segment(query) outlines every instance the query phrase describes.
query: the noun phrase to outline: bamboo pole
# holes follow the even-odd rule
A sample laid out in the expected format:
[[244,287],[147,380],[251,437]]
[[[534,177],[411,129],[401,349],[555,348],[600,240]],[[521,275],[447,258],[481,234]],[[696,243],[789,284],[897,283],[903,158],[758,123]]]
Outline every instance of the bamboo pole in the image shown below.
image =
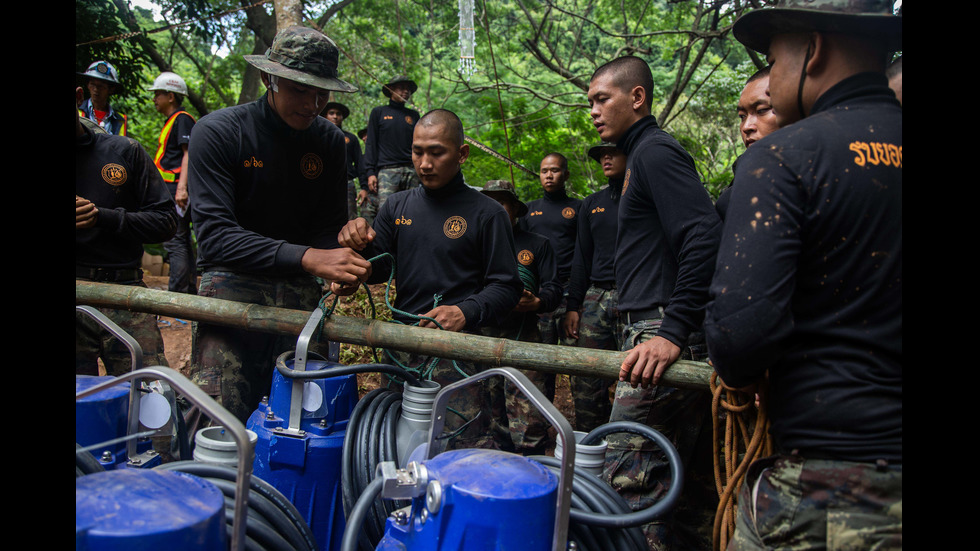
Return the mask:
[[[423,328],[388,322],[333,315],[324,320],[321,337],[329,340],[379,348],[385,348],[451,359],[469,361],[495,367],[506,366],[543,372],[617,379],[620,366],[626,354],[622,352],[531,343]],[[265,306],[125,285],[76,281],[76,304],[144,312],[267,333],[299,335],[310,316],[310,312]],[[660,384],[680,388],[690,388],[708,391],[712,368],[703,362],[678,360],[664,374]]]

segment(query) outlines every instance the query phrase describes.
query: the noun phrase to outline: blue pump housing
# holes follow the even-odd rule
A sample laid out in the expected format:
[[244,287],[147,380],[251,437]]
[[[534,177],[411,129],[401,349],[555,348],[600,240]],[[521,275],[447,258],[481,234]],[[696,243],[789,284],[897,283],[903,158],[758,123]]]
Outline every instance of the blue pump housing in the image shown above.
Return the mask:
[[[386,532],[376,549],[380,551],[428,550],[493,551],[501,549],[520,549],[524,551],[548,551],[552,549],[558,487],[558,479],[551,471],[540,464],[524,457],[494,450],[466,449],[445,452],[424,463],[428,473],[428,494],[412,500],[411,513],[400,521],[393,515],[386,522]],[[433,492],[434,482],[439,485]]]
[[[87,447],[127,435],[127,422],[130,382],[122,383],[76,401],[76,442],[83,447]],[[105,470],[111,470],[127,463],[126,442],[118,442],[107,446],[101,450],[95,450],[91,452]],[[105,376],[76,375],[76,394],[85,390],[113,379],[113,377]],[[153,443],[146,441],[138,443],[137,450],[142,452],[150,448]],[[110,452],[111,460],[103,457],[104,451]]]
[[[339,549],[346,523],[343,511],[341,485],[342,449],[347,423],[358,399],[356,376],[351,375],[321,379],[307,380],[300,429],[301,435],[287,432],[293,381],[284,377],[275,369],[269,401],[262,403],[247,421],[246,427],[257,434],[253,475],[269,483],[287,497],[301,513],[313,532],[319,547],[323,551]],[[306,371],[324,370],[339,365],[332,362],[309,360],[306,364]],[[285,360],[286,367],[293,369],[293,360]]]
[[76,478],[76,551],[128,551],[136,549],[147,551],[168,551],[192,549],[206,551],[225,551],[228,546],[223,493],[211,482],[186,473],[155,470],[119,469],[112,471],[100,472]]

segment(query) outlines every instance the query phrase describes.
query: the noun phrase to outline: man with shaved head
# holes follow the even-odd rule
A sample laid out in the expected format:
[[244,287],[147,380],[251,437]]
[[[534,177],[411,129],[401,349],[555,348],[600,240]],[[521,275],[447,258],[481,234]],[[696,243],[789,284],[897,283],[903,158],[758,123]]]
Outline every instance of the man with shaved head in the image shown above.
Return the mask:
[[[643,528],[652,549],[711,547],[711,521],[717,501],[710,482],[696,476],[702,472],[691,468],[697,443],[709,435],[710,395],[702,391],[678,389],[658,384],[664,371],[677,359],[702,360],[706,354],[701,324],[720,233],[720,220],[688,152],[671,136],[660,128],[652,114],[652,75],[645,60],[630,55],[606,63],[593,74],[588,93],[592,119],[601,138],[628,154],[618,214],[615,270],[619,313],[625,328],[623,349],[630,351],[622,364],[610,421],[629,420],[648,424],[666,435],[676,446],[686,469],[685,489],[676,512]],[[672,484],[668,465],[651,441],[629,434],[609,435],[604,474],[634,509],[645,508],[660,498]]]
[[[413,132],[412,161],[423,186],[392,195],[381,206],[371,227],[362,217],[348,222],[338,236],[339,243],[358,251],[373,263],[369,283],[383,283],[394,273],[398,288],[394,305],[395,322],[476,334],[483,326],[500,324],[519,302],[523,288],[514,259],[516,252],[508,214],[497,201],[464,184],[461,167],[468,157],[470,147],[463,142],[462,123],[452,111],[437,109],[420,118]],[[447,417],[446,431],[456,431],[475,418],[449,445],[454,448],[495,447],[490,426],[488,387],[486,380],[458,391],[449,401],[449,407],[461,414]],[[440,359],[433,368],[417,355],[388,351],[389,356],[397,363],[422,370],[433,380],[444,386],[480,371],[485,367],[466,362]]]

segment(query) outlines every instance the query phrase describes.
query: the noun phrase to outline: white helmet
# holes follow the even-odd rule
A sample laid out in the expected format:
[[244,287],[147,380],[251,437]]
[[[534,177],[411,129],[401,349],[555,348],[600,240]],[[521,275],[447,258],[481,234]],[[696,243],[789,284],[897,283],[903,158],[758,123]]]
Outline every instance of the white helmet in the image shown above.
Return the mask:
[[155,91],[159,90],[177,93],[185,96],[188,95],[188,89],[184,80],[179,76],[172,72],[162,72],[155,80],[152,86],[147,89],[150,91]]

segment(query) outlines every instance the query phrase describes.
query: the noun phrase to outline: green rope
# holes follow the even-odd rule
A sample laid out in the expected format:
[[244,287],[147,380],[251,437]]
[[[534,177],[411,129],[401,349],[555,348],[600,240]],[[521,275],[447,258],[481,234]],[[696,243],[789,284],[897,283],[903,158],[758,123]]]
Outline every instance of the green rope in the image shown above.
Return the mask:
[[[412,325],[417,326],[424,320],[432,321],[440,330],[445,328],[435,319],[427,316],[414,314],[395,308],[391,303],[390,294],[391,285],[395,275],[395,258],[389,253],[382,253],[368,260],[372,264],[377,260],[387,257],[391,259],[392,265],[384,296],[386,306],[395,313],[417,321]],[[431,380],[432,372],[441,359],[435,356],[423,360],[418,366],[412,367],[406,365],[393,356],[387,349],[382,349],[387,357],[397,366],[409,371],[426,380]],[[318,306],[324,313],[317,330],[317,340],[319,340],[324,320],[332,314],[340,298],[335,295],[333,303],[327,310],[326,303],[327,299],[334,293],[328,291],[320,300]],[[372,319],[376,319],[376,312],[368,284],[361,282],[367,294],[372,312]],[[471,376],[460,368],[456,360],[451,360],[454,369],[465,378]],[[433,309],[437,307],[443,298],[442,294],[434,294],[433,299]],[[395,379],[391,374],[384,374],[388,379],[389,387]],[[378,359],[377,350],[373,349],[374,359],[380,363]],[[391,320],[397,323],[404,323],[397,320]]]

